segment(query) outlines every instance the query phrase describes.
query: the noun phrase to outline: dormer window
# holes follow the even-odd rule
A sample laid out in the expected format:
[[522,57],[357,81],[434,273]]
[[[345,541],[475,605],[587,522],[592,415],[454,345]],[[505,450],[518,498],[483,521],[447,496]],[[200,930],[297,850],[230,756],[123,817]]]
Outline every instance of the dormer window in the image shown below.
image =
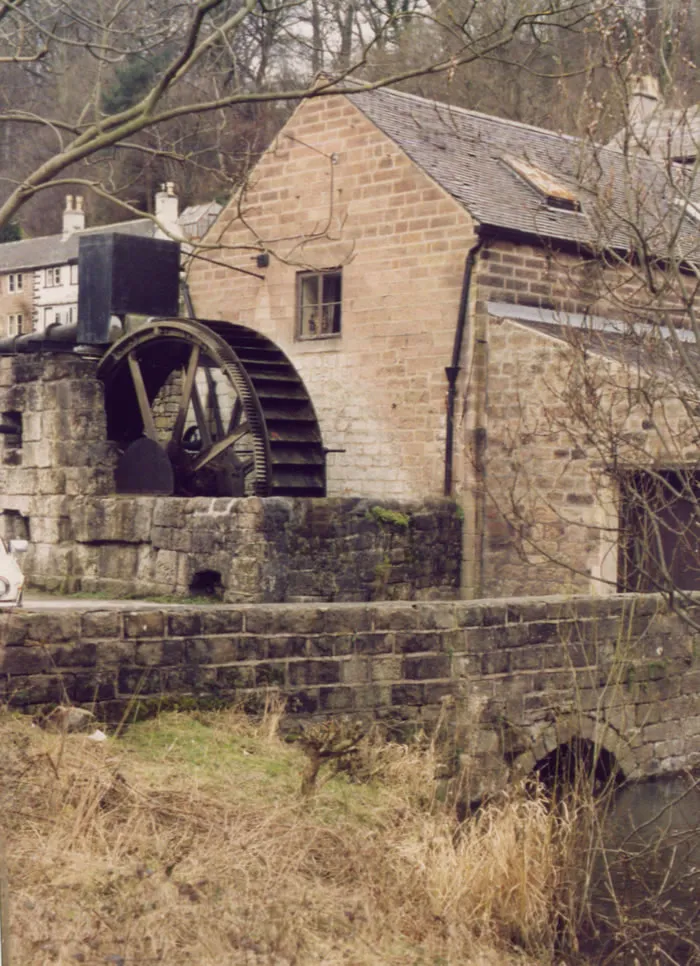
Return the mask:
[[549,208],[574,212],[581,212],[581,203],[574,191],[569,187],[556,180],[553,176],[539,168],[521,159],[507,155],[503,157],[504,163],[542,197]]

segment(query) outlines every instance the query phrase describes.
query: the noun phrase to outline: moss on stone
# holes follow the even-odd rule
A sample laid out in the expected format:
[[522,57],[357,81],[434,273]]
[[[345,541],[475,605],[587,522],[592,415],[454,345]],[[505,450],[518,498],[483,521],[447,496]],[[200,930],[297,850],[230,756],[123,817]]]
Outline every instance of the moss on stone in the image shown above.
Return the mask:
[[391,525],[403,529],[407,529],[410,525],[410,517],[408,514],[393,510],[377,505],[375,505],[368,510],[368,515],[378,523]]

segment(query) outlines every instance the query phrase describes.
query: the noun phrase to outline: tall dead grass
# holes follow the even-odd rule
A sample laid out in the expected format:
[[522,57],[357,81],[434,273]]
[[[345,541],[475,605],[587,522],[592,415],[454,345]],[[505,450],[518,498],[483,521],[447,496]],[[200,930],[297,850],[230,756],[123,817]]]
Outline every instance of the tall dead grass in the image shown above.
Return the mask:
[[12,966],[68,964],[243,966],[350,966],[423,966],[554,962],[556,949],[570,945],[572,869],[579,865],[581,843],[574,815],[554,814],[538,791],[513,790],[458,827],[453,809],[435,796],[435,749],[428,744],[409,747],[376,743],[367,753],[374,779],[357,784],[340,775],[325,783],[311,800],[297,793],[304,762],[300,750],[277,739],[266,722],[259,729],[241,715],[223,713],[206,717],[171,714],[129,730],[122,739],[96,744],[79,735],[52,736],[13,716],[1,718],[0,817],[8,852]]

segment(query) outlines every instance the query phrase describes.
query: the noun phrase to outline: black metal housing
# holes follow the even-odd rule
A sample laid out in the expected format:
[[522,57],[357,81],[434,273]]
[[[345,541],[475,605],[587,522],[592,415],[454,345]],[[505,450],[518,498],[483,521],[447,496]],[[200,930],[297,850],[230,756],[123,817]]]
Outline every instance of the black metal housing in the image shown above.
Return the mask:
[[109,342],[110,317],[131,314],[150,316],[172,316],[178,314],[180,251],[180,245],[173,241],[108,232],[86,234],[79,239],[79,261],[78,344],[101,345]]

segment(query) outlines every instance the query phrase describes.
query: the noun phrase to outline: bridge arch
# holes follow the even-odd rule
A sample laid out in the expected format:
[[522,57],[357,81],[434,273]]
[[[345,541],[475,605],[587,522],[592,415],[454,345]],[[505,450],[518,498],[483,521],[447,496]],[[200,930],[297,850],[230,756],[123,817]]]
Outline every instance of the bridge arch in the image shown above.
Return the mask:
[[641,777],[643,770],[632,747],[609,722],[587,715],[570,715],[547,725],[538,735],[531,748],[520,755],[513,763],[513,775],[522,777],[537,771],[558,749],[567,748],[573,749],[574,754],[583,748],[592,749],[597,759],[603,763],[603,768],[614,769],[625,779],[635,779]]

